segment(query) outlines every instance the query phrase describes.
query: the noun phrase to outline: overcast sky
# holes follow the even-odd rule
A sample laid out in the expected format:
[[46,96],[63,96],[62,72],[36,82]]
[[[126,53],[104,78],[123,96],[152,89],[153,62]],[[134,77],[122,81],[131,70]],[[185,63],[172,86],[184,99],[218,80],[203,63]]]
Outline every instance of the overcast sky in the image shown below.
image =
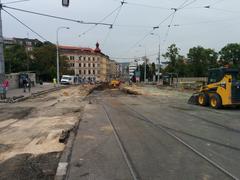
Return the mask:
[[[240,37],[239,33],[240,25],[240,0],[142,0],[127,0],[125,4],[108,18],[103,23],[111,23],[115,22],[112,29],[107,26],[97,26],[93,29],[84,35],[78,36],[93,25],[86,25],[60,20],[53,19],[16,11],[6,8],[6,10],[14,15],[40,34],[45,38],[54,43],[56,42],[56,29],[60,26],[67,26],[71,28],[70,30],[60,30],[59,37],[60,44],[94,48],[97,41],[98,41],[103,52],[111,57],[121,58],[128,57],[137,57],[142,56],[146,53],[153,62],[156,59],[158,50],[158,34],[161,38],[161,53],[166,52],[166,49],[170,44],[175,43],[181,49],[181,53],[186,55],[189,49],[194,46],[200,45],[206,48],[212,48],[218,51],[227,43],[240,42]],[[67,9],[61,6],[61,0],[31,0],[29,1],[20,3],[6,4],[8,6],[59,16],[90,22],[99,22],[107,15],[121,5],[119,0],[70,0],[70,5]],[[3,28],[3,33],[4,37],[25,37],[41,39],[14,19],[4,12],[2,12]],[[155,35],[149,35],[153,27],[158,25],[174,11],[170,8],[177,8],[185,2],[187,6],[177,11],[174,15],[169,17],[165,22],[161,24],[159,29],[154,30]],[[2,0],[2,4],[7,3],[16,0]],[[126,59],[116,59],[119,61],[130,61]],[[210,4],[212,8],[202,8]],[[172,27],[168,27],[172,20]]]

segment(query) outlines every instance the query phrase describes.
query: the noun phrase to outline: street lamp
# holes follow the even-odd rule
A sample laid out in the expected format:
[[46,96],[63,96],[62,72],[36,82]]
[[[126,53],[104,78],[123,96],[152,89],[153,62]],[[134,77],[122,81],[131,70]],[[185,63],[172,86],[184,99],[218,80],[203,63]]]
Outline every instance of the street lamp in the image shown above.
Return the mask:
[[159,40],[158,54],[158,59],[157,57],[158,61],[158,81],[160,84],[160,74],[161,62],[160,55],[161,57],[160,53],[160,49],[161,39],[159,34],[150,33],[152,34],[150,35],[158,36]]
[[58,35],[60,30],[63,29],[71,29],[68,27],[60,26],[62,27],[58,27],[56,31],[56,39],[57,43],[56,41],[57,51],[57,84],[59,84],[60,80],[59,79],[60,75],[59,70],[59,44]]

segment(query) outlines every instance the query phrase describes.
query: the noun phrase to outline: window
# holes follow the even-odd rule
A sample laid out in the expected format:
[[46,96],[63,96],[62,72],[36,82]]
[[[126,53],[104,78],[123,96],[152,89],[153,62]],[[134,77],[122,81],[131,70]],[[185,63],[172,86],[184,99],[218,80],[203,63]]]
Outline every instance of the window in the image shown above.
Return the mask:
[[95,64],[93,62],[93,67],[95,67]]
[[81,67],[81,63],[79,63],[79,67]]
[[221,71],[216,71],[218,70],[210,72],[208,82],[208,84],[219,82],[222,78],[222,74]]
[[92,61],[95,61],[95,57],[91,58],[94,60]]
[[79,56],[79,60],[83,59],[81,58],[83,57]]
[[88,57],[88,61],[92,60],[90,59],[92,58]]
[[99,61],[100,59],[98,56],[97,60]]
[[74,56],[70,56],[70,60],[74,60]]
[[88,67],[91,67],[91,64],[89,62]]
[[86,57],[83,57],[84,62],[86,59]]
[[84,70],[84,76],[86,74],[86,70]]
[[81,70],[79,70],[79,74],[82,74]]
[[86,66],[85,62],[84,64],[83,64],[85,68]]
[[95,75],[95,70],[93,70],[93,74]]
[[88,70],[88,74],[91,74],[91,70]]

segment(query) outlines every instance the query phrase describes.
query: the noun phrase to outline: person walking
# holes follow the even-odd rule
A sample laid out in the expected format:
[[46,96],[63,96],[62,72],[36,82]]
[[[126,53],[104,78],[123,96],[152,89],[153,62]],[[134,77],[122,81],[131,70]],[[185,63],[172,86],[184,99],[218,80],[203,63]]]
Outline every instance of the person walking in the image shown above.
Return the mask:
[[28,82],[26,76],[23,80],[23,91],[26,92],[27,84]]

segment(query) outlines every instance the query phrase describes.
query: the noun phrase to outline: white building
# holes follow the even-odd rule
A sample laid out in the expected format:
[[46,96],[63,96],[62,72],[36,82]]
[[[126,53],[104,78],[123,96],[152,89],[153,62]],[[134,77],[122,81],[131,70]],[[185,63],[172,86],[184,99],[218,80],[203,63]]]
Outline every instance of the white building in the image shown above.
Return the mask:
[[131,79],[134,75],[134,73],[138,66],[138,63],[136,62],[130,62],[129,67],[129,78]]

